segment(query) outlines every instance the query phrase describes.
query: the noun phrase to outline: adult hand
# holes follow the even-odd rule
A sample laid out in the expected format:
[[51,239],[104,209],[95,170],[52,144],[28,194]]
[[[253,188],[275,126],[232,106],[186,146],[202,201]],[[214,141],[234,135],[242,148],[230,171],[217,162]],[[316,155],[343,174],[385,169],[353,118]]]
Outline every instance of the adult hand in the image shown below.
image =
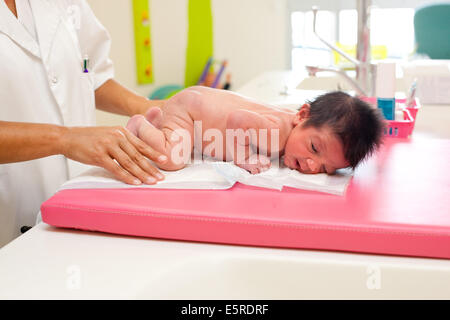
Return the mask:
[[119,180],[129,184],[133,184],[137,185],[142,183],[153,184],[165,178],[150,162],[149,159],[159,163],[166,163],[167,157],[154,150],[124,127],[115,126],[113,127],[74,127],[66,128],[62,138],[62,153],[66,157],[79,162],[104,168],[113,174]]

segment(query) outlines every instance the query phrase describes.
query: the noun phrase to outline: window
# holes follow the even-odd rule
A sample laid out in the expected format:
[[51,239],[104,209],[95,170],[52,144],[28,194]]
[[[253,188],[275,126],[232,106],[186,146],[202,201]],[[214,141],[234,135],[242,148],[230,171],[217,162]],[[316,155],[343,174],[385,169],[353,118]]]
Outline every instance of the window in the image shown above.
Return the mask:
[[[378,58],[405,58],[414,52],[414,29],[413,24],[414,8],[380,8],[372,7],[370,17],[371,43],[374,61]],[[313,33],[312,29],[313,23],[313,16],[312,11],[296,11],[291,13],[292,39],[292,49],[291,62],[293,70],[298,70],[303,68],[305,64],[326,66],[343,60],[336,60],[337,58]],[[316,31],[330,43],[338,43],[348,50],[352,46],[356,47],[357,35],[357,13],[355,9],[339,10],[337,14],[331,11],[319,11],[317,17]]]
[[387,54],[389,58],[405,58],[414,52],[414,27],[413,23],[414,13],[414,9],[410,8],[404,8],[384,9],[374,8],[371,12],[371,43],[374,45],[385,45],[387,48]]
[[[303,67],[305,63],[315,65],[329,65],[332,61],[332,55],[327,46],[326,46],[317,38],[313,32],[313,11],[301,12],[298,11],[291,14],[292,36],[292,42],[293,46],[292,53],[292,68],[295,70]],[[335,14],[330,11],[319,11],[317,15],[317,25],[316,23],[317,32],[324,38],[333,43],[336,41],[335,32]]]

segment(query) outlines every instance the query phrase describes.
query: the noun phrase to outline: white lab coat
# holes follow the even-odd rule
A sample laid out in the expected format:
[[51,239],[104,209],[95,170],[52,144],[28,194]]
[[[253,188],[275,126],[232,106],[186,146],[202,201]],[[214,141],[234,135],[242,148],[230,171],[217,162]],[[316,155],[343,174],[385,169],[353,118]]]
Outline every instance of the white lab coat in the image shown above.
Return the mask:
[[[9,121],[54,124],[68,126],[82,126],[95,125],[95,100],[94,91],[107,80],[113,77],[113,66],[109,58],[110,38],[107,32],[94,15],[85,0],[31,0],[30,4],[34,19],[38,41],[34,39],[18,21],[1,0],[0,5],[0,121]],[[0,247],[20,235],[20,228],[25,225],[33,227],[42,202],[49,198],[63,182],[80,171],[80,167],[76,163],[61,156],[52,156],[46,158],[18,163],[0,165]],[[82,73],[84,55],[88,55],[90,63],[89,73]]]

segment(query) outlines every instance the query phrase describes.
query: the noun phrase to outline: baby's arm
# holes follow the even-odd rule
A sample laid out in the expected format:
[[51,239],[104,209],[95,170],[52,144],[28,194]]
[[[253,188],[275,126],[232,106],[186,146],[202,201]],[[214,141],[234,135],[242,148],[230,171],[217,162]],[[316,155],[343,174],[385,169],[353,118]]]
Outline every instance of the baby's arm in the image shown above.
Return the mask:
[[[252,111],[240,109],[230,113],[227,119],[227,131],[232,130],[237,136],[240,128],[241,138],[233,138],[232,143],[228,142],[230,138],[227,134],[227,151],[232,154],[233,160],[235,164],[249,171],[254,174],[264,171],[270,168],[270,156],[275,152],[279,151],[278,145],[279,141],[280,121],[277,117],[269,115],[264,116]],[[276,150],[272,150],[271,146],[275,146]],[[278,140],[272,142],[271,138]],[[242,135],[245,131],[245,139]],[[243,150],[245,152],[239,152],[239,149]],[[253,149],[257,149],[256,153]]]

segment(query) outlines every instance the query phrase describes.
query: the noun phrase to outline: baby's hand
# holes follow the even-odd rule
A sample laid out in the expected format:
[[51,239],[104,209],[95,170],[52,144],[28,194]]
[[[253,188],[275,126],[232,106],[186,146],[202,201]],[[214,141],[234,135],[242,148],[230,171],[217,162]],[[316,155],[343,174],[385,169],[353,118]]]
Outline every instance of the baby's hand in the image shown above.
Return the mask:
[[263,172],[267,170],[271,167],[271,163],[270,159],[266,156],[263,155],[253,154],[242,164],[237,163],[238,166],[248,171],[252,174],[257,174]]

